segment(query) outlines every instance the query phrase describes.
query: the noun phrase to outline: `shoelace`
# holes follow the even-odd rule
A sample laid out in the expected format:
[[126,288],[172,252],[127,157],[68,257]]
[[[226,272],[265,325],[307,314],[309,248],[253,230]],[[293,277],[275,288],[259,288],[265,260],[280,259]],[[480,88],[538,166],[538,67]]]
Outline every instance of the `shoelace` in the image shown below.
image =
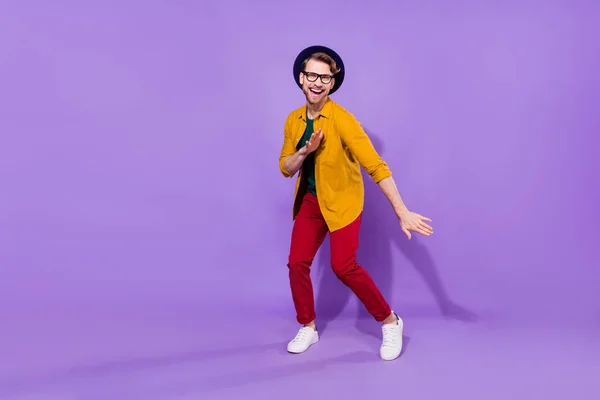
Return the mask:
[[294,341],[304,341],[306,340],[309,333],[310,331],[308,330],[313,328],[306,327],[301,329],[300,330],[294,339]]
[[395,326],[393,325],[388,326],[384,325],[382,329],[383,329],[383,346],[390,346],[394,347],[397,343],[397,336],[394,331]]

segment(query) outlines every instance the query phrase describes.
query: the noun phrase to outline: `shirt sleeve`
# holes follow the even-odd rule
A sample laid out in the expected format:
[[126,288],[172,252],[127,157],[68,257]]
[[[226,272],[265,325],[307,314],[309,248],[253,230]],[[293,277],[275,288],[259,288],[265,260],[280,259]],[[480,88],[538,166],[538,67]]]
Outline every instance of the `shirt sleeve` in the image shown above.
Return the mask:
[[336,115],[336,127],[343,142],[376,184],[386,178],[392,176],[392,172],[387,164],[376,151],[370,139],[360,123],[352,114],[346,111],[342,111],[340,115]]
[[281,172],[284,176],[288,178],[294,176],[285,169],[284,163],[286,158],[295,153],[295,149],[292,140],[291,129],[291,125],[289,115],[284,125],[283,139],[283,143],[280,154],[279,161],[279,167]]

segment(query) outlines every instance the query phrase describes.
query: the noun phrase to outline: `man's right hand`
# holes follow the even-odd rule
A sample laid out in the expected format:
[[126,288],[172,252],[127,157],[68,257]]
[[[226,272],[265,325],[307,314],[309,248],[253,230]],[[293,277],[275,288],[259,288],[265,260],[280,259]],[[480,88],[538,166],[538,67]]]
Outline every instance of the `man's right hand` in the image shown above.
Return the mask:
[[314,132],[306,143],[305,146],[306,155],[307,155],[313,152],[317,149],[320,144],[323,137],[323,134],[321,129],[320,128],[315,132]]
[[317,131],[312,134],[310,138],[302,148],[295,153],[287,157],[284,162],[284,167],[287,172],[289,176],[294,176],[301,167],[305,159],[308,155],[316,150],[319,146],[323,137],[322,129],[318,129]]

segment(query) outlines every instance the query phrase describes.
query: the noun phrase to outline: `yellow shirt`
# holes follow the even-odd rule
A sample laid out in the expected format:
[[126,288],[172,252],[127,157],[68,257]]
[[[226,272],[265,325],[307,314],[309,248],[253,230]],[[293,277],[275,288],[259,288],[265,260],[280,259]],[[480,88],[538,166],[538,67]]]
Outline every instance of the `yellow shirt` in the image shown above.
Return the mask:
[[[361,125],[353,115],[341,106],[328,98],[320,114],[314,121],[314,132],[322,128],[323,138],[320,145],[315,152],[315,172],[316,190],[320,208],[330,232],[343,228],[354,221],[362,213],[364,202],[364,188],[360,167],[362,166],[376,183],[392,175],[391,171],[376,151]],[[293,177],[284,168],[285,159],[296,152],[296,147],[303,135],[306,127],[306,105],[289,113],[284,126],[284,139],[279,160],[279,167],[285,177]],[[306,190],[306,184],[302,179],[302,169],[300,169],[296,183],[293,206],[292,219],[296,217]]]

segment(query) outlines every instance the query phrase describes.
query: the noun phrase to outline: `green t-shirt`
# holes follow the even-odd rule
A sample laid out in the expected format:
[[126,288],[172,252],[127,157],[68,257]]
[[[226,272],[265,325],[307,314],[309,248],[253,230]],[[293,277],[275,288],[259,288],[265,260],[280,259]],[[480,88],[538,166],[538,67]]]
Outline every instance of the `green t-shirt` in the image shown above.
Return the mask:
[[[307,180],[307,191],[316,196],[315,171],[314,173],[315,166],[315,162],[314,158],[315,152],[311,152],[305,159],[303,163],[302,169],[304,175]],[[314,120],[307,118],[307,122],[306,129],[303,136],[298,145],[298,149],[299,149],[305,146],[306,142],[310,138],[314,131]]]

